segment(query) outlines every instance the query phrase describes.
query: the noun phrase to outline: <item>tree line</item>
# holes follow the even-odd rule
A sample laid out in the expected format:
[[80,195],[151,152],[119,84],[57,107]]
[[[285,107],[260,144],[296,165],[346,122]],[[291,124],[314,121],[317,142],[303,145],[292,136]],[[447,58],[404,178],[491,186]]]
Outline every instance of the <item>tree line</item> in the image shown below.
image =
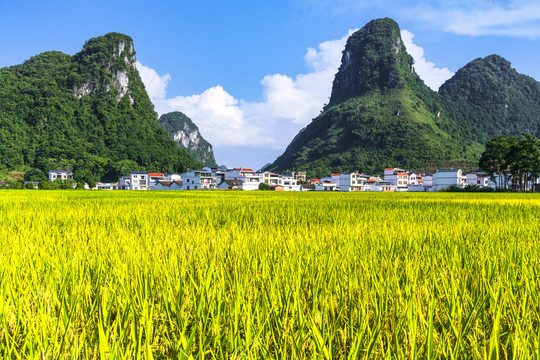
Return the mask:
[[492,138],[487,144],[479,162],[479,168],[489,174],[491,179],[496,183],[497,188],[502,189],[506,189],[511,180],[513,190],[525,191],[534,190],[537,180],[540,175],[540,139],[524,132],[522,140],[514,136],[499,135]]

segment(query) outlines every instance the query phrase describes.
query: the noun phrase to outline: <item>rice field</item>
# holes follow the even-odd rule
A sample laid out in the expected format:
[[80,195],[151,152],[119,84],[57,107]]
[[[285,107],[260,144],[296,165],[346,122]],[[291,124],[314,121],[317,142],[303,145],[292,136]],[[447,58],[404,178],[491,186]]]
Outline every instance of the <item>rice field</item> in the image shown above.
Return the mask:
[[0,359],[373,359],[451,359],[540,358],[540,196],[535,194],[361,193],[187,192],[10,191],[0,191]]

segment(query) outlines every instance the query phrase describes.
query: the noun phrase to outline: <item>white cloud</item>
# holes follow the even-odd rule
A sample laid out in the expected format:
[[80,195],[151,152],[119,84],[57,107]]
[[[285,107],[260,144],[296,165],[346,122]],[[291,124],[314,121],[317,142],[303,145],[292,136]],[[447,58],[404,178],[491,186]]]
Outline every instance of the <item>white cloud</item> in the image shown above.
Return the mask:
[[426,8],[424,7],[416,9],[416,15],[448,32],[463,35],[479,36],[484,35],[493,35],[519,37],[528,37],[535,38],[540,37],[540,3],[537,1],[522,1],[508,1],[503,5],[493,5],[493,2],[477,1],[473,1],[443,6],[436,8]]
[[[227,156],[220,153],[220,149],[236,152],[234,160],[228,159],[229,165],[260,166],[275,158],[261,158],[260,164],[247,164],[243,161],[252,161],[254,153],[266,154],[260,156],[273,156],[284,149],[301,128],[310,123],[319,113],[331,94],[332,81],[340,65],[343,50],[348,38],[355,30],[349,30],[348,34],[339,39],[323,42],[316,48],[308,48],[304,60],[309,72],[292,77],[281,74],[266,75],[261,81],[263,101],[253,102],[237,99],[219,85],[210,88],[199,95],[168,97],[166,89],[171,78],[169,74],[160,75],[153,69],[137,63],[137,67],[157,112],[161,114],[176,111],[181,111],[191,118],[198,126],[202,134],[214,147],[218,161],[222,162]],[[406,48],[415,60],[416,71],[429,86],[436,90],[440,84],[453,75],[447,68],[440,69],[424,58],[424,50],[413,43],[414,34],[404,30],[402,35]],[[238,155],[247,152],[243,160]]]
[[348,38],[354,30],[350,30],[348,34],[340,39],[320,43],[317,49],[309,48],[304,58],[306,65],[310,72],[297,75],[293,78],[282,74],[267,75],[261,81],[264,100],[259,103],[236,99],[221,86],[215,86],[199,94],[170,98],[166,96],[166,87],[170,78],[168,74],[161,76],[152,69],[138,63],[137,66],[158,114],[181,110],[197,124],[203,136],[217,148],[227,146],[271,147],[275,149],[284,149],[301,128],[306,125],[318,114],[330,96],[333,78],[340,64],[342,51]]
[[170,74],[166,74],[161,76],[153,69],[149,67],[144,66],[137,60],[136,66],[145,85],[148,94],[152,101],[153,100],[162,99],[166,97],[166,88],[171,78]]
[[415,62],[414,67],[416,72],[429,87],[436,91],[447,80],[453,76],[453,73],[447,68],[437,68],[434,63],[426,60],[424,56],[424,49],[421,47],[413,43],[414,34],[404,29],[401,33],[402,38],[408,53],[414,58]]

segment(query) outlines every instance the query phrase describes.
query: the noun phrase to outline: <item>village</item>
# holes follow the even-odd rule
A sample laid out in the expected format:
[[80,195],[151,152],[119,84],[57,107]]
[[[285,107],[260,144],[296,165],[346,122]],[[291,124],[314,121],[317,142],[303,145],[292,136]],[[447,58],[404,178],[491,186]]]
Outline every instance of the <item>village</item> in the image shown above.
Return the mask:
[[[306,172],[294,172],[283,175],[264,171],[257,171],[247,168],[222,169],[215,167],[205,167],[200,170],[190,170],[181,174],[172,174],[141,172],[131,172],[129,176],[121,177],[118,182],[110,183],[97,183],[93,189],[100,190],[242,190],[250,191],[257,190],[288,191],[331,191],[352,192],[361,191],[384,192],[426,192],[439,191],[450,188],[464,189],[469,186],[477,189],[500,188],[503,181],[499,179],[492,180],[486,172],[472,172],[464,175],[461,169],[441,169],[432,174],[416,174],[400,168],[385,168],[383,178],[355,172],[335,173],[319,179],[306,179]],[[72,171],[60,170],[50,170],[48,176],[50,182],[71,179],[73,175]],[[505,186],[511,189],[511,181],[507,181]],[[87,189],[91,188],[86,184]]]

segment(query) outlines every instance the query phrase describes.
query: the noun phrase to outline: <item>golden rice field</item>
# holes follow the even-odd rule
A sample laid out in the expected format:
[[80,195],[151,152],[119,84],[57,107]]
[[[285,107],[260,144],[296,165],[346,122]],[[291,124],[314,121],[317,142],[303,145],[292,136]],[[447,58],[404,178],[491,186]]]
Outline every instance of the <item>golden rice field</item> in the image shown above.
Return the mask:
[[0,359],[252,359],[431,359],[540,358],[540,195],[529,194],[371,193],[171,192],[14,191],[0,191]]

